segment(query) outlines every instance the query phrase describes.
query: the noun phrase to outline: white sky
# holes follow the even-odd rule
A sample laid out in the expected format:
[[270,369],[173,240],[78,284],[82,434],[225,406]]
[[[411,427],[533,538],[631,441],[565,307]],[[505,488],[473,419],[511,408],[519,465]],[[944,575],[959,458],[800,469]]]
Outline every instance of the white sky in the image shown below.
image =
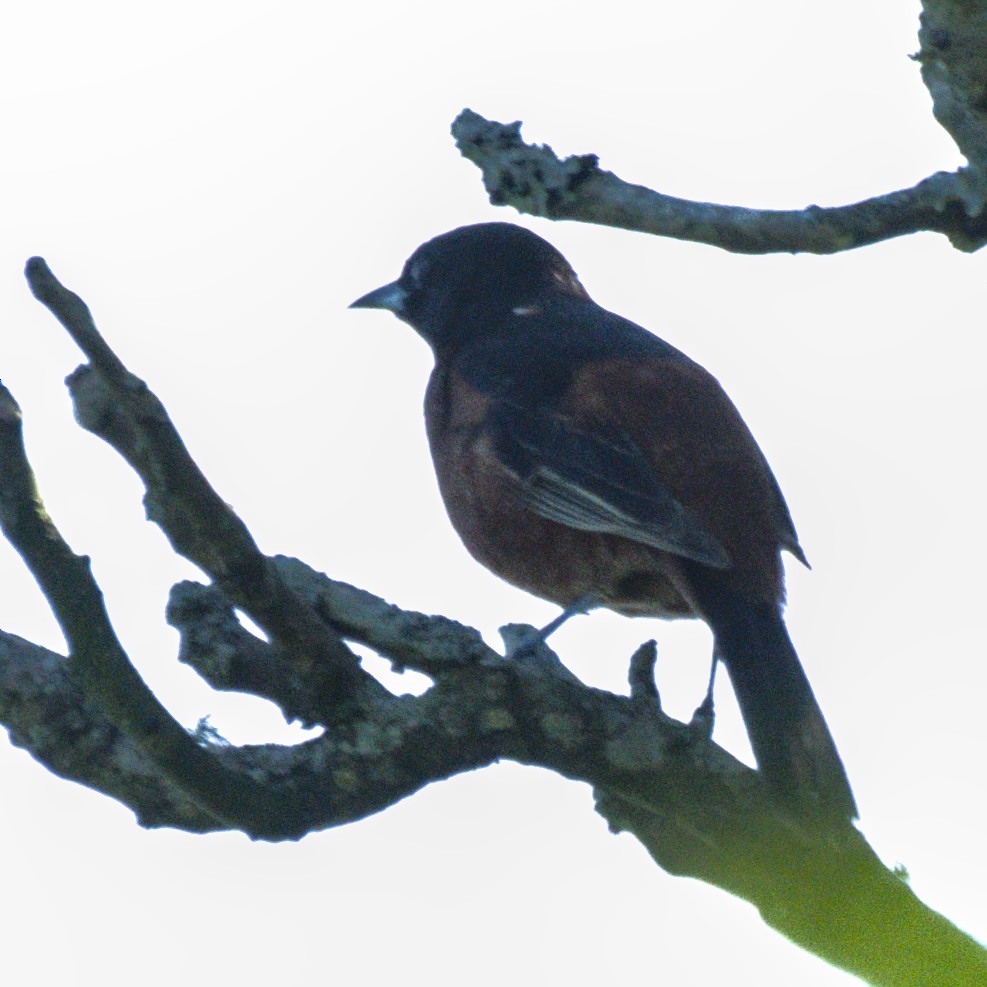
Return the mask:
[[[0,159],[0,373],[25,410],[28,446],[50,511],[76,551],[90,553],[119,634],[146,678],[186,724],[207,714],[235,742],[288,736],[269,705],[213,693],[174,660],[176,637],[161,618],[169,584],[194,574],[143,519],[138,482],[112,451],[75,426],[61,380],[80,360],[64,333],[28,294],[20,272],[34,252],[88,301],[107,340],[164,400],[200,464],[268,551],[288,553],[409,608],[443,613],[480,627],[492,642],[501,623],[548,620],[554,609],[498,582],[469,559],[444,520],[425,447],[419,407],[430,363],[426,346],[392,317],[345,310],[352,298],[393,277],[418,242],[462,223],[518,217],[487,205],[477,171],[454,151],[448,126],[461,107],[525,124],[524,135],[566,153],[597,152],[605,169],[676,195],[754,206],[833,205],[892,190],[959,163],[954,147],[936,125],[914,61],[918,5],[886,2],[665,4],[558,2],[337,4],[176,2],[163,6],[55,0],[8,9],[0,42],[0,117],[7,145]],[[887,861],[908,866],[916,892],[966,929],[987,936],[984,848],[983,442],[983,262],[928,234],[830,258],[749,258],[613,230],[520,219],[560,247],[597,301],[664,335],[718,375],[757,435],[783,486],[814,571],[790,567],[789,625],[855,785],[865,833]],[[508,764],[434,787],[376,818],[288,846],[251,845],[243,836],[143,832],[120,804],[52,777],[20,750],[1,749],[4,966],[28,983],[155,985],[193,978],[250,987],[277,981],[591,985],[606,981],[834,985],[854,982],[786,944],[739,901],[657,870],[632,838],[609,836],[584,787]],[[620,690],[633,647],[657,634],[664,702],[684,717],[701,697],[709,642],[704,628],[595,615],[571,622],[554,643],[586,681]],[[0,628],[62,650],[61,638],[35,585],[7,544],[0,544]],[[739,720],[727,690],[720,698],[717,740],[744,754]]]

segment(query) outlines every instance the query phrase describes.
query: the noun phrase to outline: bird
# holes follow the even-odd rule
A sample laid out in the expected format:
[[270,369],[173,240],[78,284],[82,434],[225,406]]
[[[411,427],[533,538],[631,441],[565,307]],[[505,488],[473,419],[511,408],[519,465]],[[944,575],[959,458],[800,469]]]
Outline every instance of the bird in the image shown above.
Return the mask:
[[808,566],[781,489],[749,428],[715,377],[668,342],[594,302],[563,255],[544,238],[514,223],[490,222],[460,227],[422,243],[408,258],[398,279],[359,297],[350,308],[389,310],[427,341],[435,358],[424,401],[426,433],[440,492],[451,523],[472,557],[508,583],[564,608],[561,618],[600,606],[627,616],[702,619],[713,633],[715,662],[726,666],[759,770],[772,794],[798,813],[839,821],[857,818],[856,803],[841,759],[784,623],[783,550]]

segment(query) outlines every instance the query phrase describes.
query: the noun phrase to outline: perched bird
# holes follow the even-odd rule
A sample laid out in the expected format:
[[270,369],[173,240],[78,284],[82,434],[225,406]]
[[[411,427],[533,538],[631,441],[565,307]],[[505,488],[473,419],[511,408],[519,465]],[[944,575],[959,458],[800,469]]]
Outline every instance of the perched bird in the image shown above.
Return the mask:
[[462,227],[428,241],[412,254],[398,279],[361,297],[350,307],[388,309],[410,325],[430,344],[436,359],[424,402],[427,434],[441,493],[452,523],[473,557],[508,582],[574,612],[600,605],[625,615],[699,618],[708,624],[737,696],[759,769],[772,789],[791,806],[834,817],[856,818],[855,802],[839,755],[783,622],[784,584],[781,549],[805,563],[788,508],[765,458],[739,413],[713,376],[670,344],[592,301],[566,259],[543,238],[511,223],[487,223]]

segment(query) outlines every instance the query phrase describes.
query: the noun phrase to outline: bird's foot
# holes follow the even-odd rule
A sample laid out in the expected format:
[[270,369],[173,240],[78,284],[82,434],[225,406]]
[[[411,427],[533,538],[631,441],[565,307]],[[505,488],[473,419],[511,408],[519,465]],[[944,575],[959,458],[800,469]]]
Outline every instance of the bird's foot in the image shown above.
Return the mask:
[[544,641],[542,631],[529,625],[521,624],[509,624],[500,628],[500,633],[505,645],[505,656],[506,660],[558,677],[574,682],[581,681],[562,662],[558,655]]
[[557,656],[551,651],[546,642],[543,630],[526,624],[515,624],[511,623],[500,628],[500,633],[505,645],[505,657],[509,660],[527,660],[552,658],[557,660]]
[[507,659],[516,659],[526,657],[543,649],[554,657],[558,657],[546,647],[547,639],[567,621],[574,616],[586,614],[600,604],[595,597],[580,597],[573,603],[565,607],[559,615],[540,629],[525,625],[512,624],[500,629],[507,648],[506,655]]

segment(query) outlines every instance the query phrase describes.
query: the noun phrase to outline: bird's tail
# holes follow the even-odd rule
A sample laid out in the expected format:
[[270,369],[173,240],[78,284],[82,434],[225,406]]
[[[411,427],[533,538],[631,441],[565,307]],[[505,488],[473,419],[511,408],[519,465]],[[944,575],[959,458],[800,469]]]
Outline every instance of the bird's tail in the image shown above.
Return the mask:
[[718,656],[726,666],[740,707],[757,764],[767,783],[789,804],[815,815],[856,819],[857,809],[845,769],[777,607],[741,599],[718,591],[702,601],[713,633]]

